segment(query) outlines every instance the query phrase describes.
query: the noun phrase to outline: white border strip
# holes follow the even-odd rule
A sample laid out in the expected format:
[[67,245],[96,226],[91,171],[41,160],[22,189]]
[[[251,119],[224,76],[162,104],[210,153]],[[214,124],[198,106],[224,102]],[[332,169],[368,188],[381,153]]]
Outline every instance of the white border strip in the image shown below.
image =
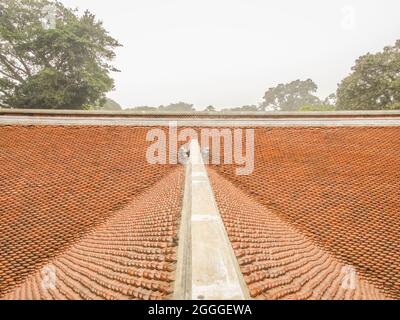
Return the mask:
[[[245,283],[232,247],[228,237],[221,217],[218,209],[212,189],[202,157],[199,144],[197,140],[192,140],[190,146],[190,168],[191,190],[191,254],[192,258],[191,279],[191,300],[242,300],[249,299],[248,287]],[[203,183],[199,184],[197,180],[201,177]]]
[[202,118],[198,119],[168,118],[126,118],[112,117],[108,118],[74,117],[69,117],[15,116],[4,115],[0,117],[0,125],[17,125],[24,126],[39,125],[86,126],[136,126],[140,127],[159,126],[168,126],[171,121],[176,122],[178,126],[203,127],[266,127],[295,127],[299,126],[304,127],[324,127],[329,126],[333,127],[350,126],[362,126],[377,127],[400,126],[400,117],[366,118],[356,118],[352,117],[346,118],[300,118],[296,119],[290,118],[266,119],[248,119],[244,118],[232,119],[218,119],[212,118],[206,119]]

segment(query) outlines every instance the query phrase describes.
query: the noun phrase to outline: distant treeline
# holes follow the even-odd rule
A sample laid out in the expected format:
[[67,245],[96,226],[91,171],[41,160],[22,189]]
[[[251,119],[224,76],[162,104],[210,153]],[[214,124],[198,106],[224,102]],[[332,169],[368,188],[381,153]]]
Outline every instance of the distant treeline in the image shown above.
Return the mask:
[[[319,111],[352,110],[400,110],[400,39],[393,46],[385,47],[381,53],[363,55],[356,61],[351,74],[341,81],[336,91],[323,100],[316,96],[318,85],[311,79],[297,80],[269,88],[265,93],[262,101],[257,105],[247,105],[240,107],[222,110],[222,112],[290,111]],[[153,107],[141,107],[129,109],[139,111],[194,111],[193,105],[188,103],[180,102],[166,106]],[[200,111],[217,111],[214,106],[208,106]]]

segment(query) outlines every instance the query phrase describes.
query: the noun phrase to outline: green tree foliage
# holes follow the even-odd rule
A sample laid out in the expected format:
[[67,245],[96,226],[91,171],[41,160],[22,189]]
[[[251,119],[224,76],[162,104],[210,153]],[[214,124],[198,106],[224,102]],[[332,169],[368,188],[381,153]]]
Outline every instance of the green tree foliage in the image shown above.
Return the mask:
[[100,103],[100,100],[98,103],[95,107],[91,108],[92,110],[96,110],[113,111],[122,111],[122,107],[115,101],[113,99],[107,98],[106,98],[104,103]]
[[179,103],[174,103],[170,104],[167,106],[161,106],[159,107],[159,111],[166,112],[192,112],[196,111],[193,104],[189,104],[184,102],[177,102]]
[[122,109],[122,108],[117,102],[112,99],[108,98],[106,98],[106,100],[103,106],[102,105],[102,109],[106,110],[115,111],[121,111]]
[[299,109],[300,112],[315,112],[319,111],[321,112],[334,111],[336,110],[335,106],[327,104],[323,104],[319,105],[310,105],[304,106]]
[[203,110],[206,112],[216,112],[216,108],[213,106],[211,105],[205,108],[207,109]]
[[336,108],[337,98],[335,93],[330,94],[328,97],[326,97],[323,102],[324,105],[333,106],[335,108]]
[[125,109],[126,111],[143,112],[192,112],[196,111],[193,106],[194,105],[182,102],[178,102],[180,103],[169,104],[171,105],[165,106],[154,107],[146,106],[141,106]]
[[259,111],[259,107],[255,105],[245,105],[245,106],[233,108],[225,109],[221,111],[223,112],[254,112]]
[[[94,15],[87,11],[81,16],[75,11],[66,8],[59,2],[40,0],[0,0],[2,14],[0,16],[0,107],[62,109],[80,109],[95,105],[98,101],[105,102],[105,93],[113,89],[113,81],[108,74],[116,70],[110,63],[115,56],[114,49],[121,45],[107,33],[101,22],[97,21]],[[45,19],[54,16],[54,27],[46,28]]]
[[400,102],[396,102],[387,106],[387,110],[400,110]]
[[384,48],[383,52],[373,54],[369,53],[359,58],[352,69],[352,73],[340,83],[337,92],[337,108],[340,110],[373,110],[400,109],[400,40],[398,40],[395,45]]
[[261,107],[262,110],[291,111],[297,111],[301,107],[307,105],[317,105],[321,103],[319,98],[315,94],[318,88],[316,84],[310,79],[304,80],[306,81],[298,80],[285,84],[279,84],[277,87],[269,88],[264,97],[264,101]]
[[144,106],[137,106],[139,107],[135,107],[126,109],[128,111],[143,112],[141,111],[145,112],[152,111],[152,112],[157,111],[157,108],[156,107]]
[[331,94],[326,98],[319,104],[311,105],[307,105],[300,107],[298,111],[303,112],[321,112],[336,111],[336,96],[335,94]]

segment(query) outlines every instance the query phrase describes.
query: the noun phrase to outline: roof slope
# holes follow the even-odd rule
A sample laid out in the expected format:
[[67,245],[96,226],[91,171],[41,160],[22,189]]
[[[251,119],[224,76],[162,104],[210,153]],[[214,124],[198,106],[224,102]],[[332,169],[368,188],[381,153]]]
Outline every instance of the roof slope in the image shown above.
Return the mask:
[[[15,299],[162,299],[171,297],[176,257],[177,233],[182,200],[183,172],[181,167],[170,165],[150,165],[146,160],[146,134],[153,127],[89,126],[0,126],[0,297]],[[253,297],[272,299],[339,299],[344,298],[367,299],[400,298],[400,139],[400,127],[357,128],[353,127],[315,128],[255,128],[255,172],[249,176],[237,176],[233,165],[212,166],[210,174],[221,213]],[[56,287],[51,290],[43,290],[44,269],[47,265],[56,271]],[[343,286],[344,274],[353,268],[357,271],[356,290],[345,290]]]
[[360,275],[368,279],[389,296],[396,299],[400,299],[400,153],[400,127],[370,128],[334,127],[336,128],[271,128],[255,129],[255,172],[248,176],[235,176],[235,166],[228,165],[212,166],[216,171],[231,181],[251,198],[278,215],[282,219],[300,231],[316,244],[345,263],[356,268]]
[[174,272],[176,260],[177,234],[182,198],[183,171],[181,166],[152,187],[142,195],[117,212],[103,224],[97,227],[61,255],[48,262],[47,268],[51,267],[55,273],[54,287],[45,284],[44,269],[38,271],[32,275],[20,286],[4,297],[4,299],[32,299],[36,300],[41,299],[73,300],[82,299],[164,299],[170,297],[173,291]]
[[352,284],[346,276],[348,267],[320,248],[270,210],[249,198],[245,193],[210,168],[209,173],[218,206],[245,280],[248,285],[251,297],[259,299],[353,299],[387,299],[382,293],[367,281],[356,276]]
[[97,226],[105,221],[124,206],[173,170],[173,166],[150,165],[146,160],[146,133],[152,128],[118,127],[6,126],[0,126],[0,231],[0,296],[11,290],[14,286],[22,282],[30,274],[36,271],[53,258],[63,252]]

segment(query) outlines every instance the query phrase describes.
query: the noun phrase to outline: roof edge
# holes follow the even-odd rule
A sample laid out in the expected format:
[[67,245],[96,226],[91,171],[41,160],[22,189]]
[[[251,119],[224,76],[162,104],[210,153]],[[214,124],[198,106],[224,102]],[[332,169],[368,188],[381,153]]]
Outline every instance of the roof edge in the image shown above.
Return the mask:
[[37,116],[54,117],[60,116],[65,117],[82,117],[80,118],[93,117],[112,118],[116,117],[121,118],[139,118],[143,117],[150,118],[174,118],[178,117],[211,118],[252,118],[256,119],[305,118],[357,118],[400,118],[400,111],[350,111],[313,112],[283,112],[279,111],[257,112],[166,112],[144,111],[96,111],[74,110],[59,110],[37,109],[0,109],[0,116],[29,116],[33,117]]

